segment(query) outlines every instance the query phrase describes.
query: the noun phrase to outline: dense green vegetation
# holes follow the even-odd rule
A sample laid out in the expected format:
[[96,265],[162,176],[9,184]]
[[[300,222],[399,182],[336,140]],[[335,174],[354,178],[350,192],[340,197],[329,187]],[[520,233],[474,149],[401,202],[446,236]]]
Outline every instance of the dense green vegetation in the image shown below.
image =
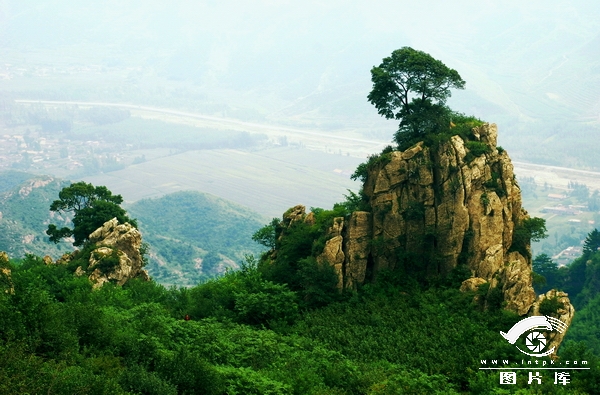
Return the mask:
[[563,290],[568,293],[571,300],[574,305],[578,310],[583,308],[600,293],[600,252],[598,249],[600,246],[600,233],[596,228],[587,235],[584,245],[583,255],[573,261],[570,265],[559,267],[545,254],[541,254],[535,257],[533,261],[533,271],[543,277],[536,287],[537,292],[544,292],[553,288]]
[[157,199],[144,199],[128,206],[127,209],[131,216],[137,219],[144,239],[150,245],[148,271],[155,280],[166,285],[191,286],[219,274],[223,274],[226,268],[238,268],[245,254],[258,254],[262,249],[251,240],[251,235],[264,223],[264,218],[246,208],[208,194],[190,191],[172,193]]
[[[131,281],[121,288],[109,284],[94,292],[86,278],[74,277],[65,266],[46,266],[37,258],[31,256],[11,264],[14,293],[0,292],[0,310],[4,318],[0,323],[0,393],[97,394],[398,394],[504,393],[498,384],[498,374],[478,371],[480,359],[493,358],[522,359],[522,355],[500,337],[498,332],[511,327],[519,318],[502,310],[482,311],[470,302],[474,294],[462,294],[454,288],[420,288],[392,275],[377,284],[317,309],[304,307],[299,294],[286,285],[266,280],[251,259],[241,270],[192,288],[168,289],[154,282]],[[518,387],[525,393],[593,393],[598,384],[598,360],[578,344],[567,344],[560,351],[571,359],[588,360],[594,370],[587,375],[574,375],[568,387],[555,386],[549,379],[543,386],[527,386],[526,376],[519,375]]]
[[126,211],[119,206],[123,201],[122,195],[114,195],[104,186],[95,187],[91,184],[83,182],[77,182],[60,190],[58,200],[54,200],[50,206],[50,211],[63,214],[72,214],[73,229],[66,227],[58,228],[53,224],[48,225],[47,234],[51,242],[58,243],[62,238],[74,237],[73,246],[81,246],[89,240],[89,235],[108,221],[115,218],[121,223],[130,223],[137,228],[137,222],[127,216]]

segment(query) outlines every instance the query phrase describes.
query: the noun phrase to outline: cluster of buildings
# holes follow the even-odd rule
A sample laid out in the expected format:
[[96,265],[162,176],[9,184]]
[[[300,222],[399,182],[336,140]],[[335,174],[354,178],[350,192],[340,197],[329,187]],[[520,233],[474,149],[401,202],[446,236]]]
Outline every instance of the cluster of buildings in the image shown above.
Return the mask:
[[109,152],[113,150],[107,144],[100,141],[83,141],[64,139],[54,139],[47,137],[33,137],[28,133],[23,134],[6,134],[0,135],[0,170],[10,169],[31,170],[38,170],[47,169],[49,173],[56,174],[57,168],[69,171],[75,171],[79,169],[83,169],[91,159],[101,163],[109,159],[114,162],[119,162],[123,160],[121,154]]

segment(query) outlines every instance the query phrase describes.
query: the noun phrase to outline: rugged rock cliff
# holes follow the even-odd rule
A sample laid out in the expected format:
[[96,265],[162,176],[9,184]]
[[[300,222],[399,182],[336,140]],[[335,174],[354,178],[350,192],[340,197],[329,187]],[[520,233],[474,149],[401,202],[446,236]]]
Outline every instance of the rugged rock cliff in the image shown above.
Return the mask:
[[[383,154],[373,161],[369,167],[363,190],[369,211],[354,211],[348,218],[337,217],[328,231],[328,239],[317,261],[333,265],[338,276],[338,287],[351,289],[364,282],[372,280],[384,269],[401,270],[406,274],[422,278],[445,277],[458,267],[471,274],[462,284],[462,291],[486,289],[487,295],[501,295],[506,308],[522,315],[535,314],[543,298],[537,299],[532,284],[531,254],[528,241],[517,238],[519,228],[529,220],[529,215],[521,206],[521,196],[509,157],[503,149],[497,146],[497,128],[495,124],[486,124],[473,129],[467,140],[457,135],[431,148],[421,142],[402,152],[396,151]],[[303,206],[297,206],[287,212],[282,223],[284,228],[297,221],[310,221],[312,213],[306,214]],[[563,321],[569,324],[573,314],[573,309],[566,295],[561,293],[560,298],[566,308],[560,314]]]
[[465,141],[457,135],[434,149],[420,143],[403,152],[393,152],[377,166],[370,170],[364,189],[372,210],[372,239],[378,241],[371,251],[374,273],[387,268],[392,269],[401,266],[405,271],[428,277],[447,274],[459,265],[464,265],[471,271],[472,277],[482,279],[490,284],[490,290],[500,286],[508,308],[520,314],[526,314],[535,300],[535,293],[531,285],[531,262],[529,250],[516,251],[512,249],[515,226],[529,217],[521,206],[521,195],[513,173],[513,167],[506,152],[496,148],[497,130],[495,124],[486,124],[473,130],[473,141]]

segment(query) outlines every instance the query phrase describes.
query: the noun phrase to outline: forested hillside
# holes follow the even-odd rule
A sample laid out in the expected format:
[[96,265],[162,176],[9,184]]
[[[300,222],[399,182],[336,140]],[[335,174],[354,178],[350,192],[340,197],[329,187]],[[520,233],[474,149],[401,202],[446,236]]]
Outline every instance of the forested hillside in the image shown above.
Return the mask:
[[13,171],[0,173],[0,251],[5,251],[13,258],[20,258],[29,253],[40,255],[51,255],[56,258],[65,252],[72,250],[71,245],[64,243],[58,244],[50,243],[45,233],[48,223],[52,220],[62,222],[67,218],[62,219],[52,216],[49,210],[50,203],[57,198],[58,192],[69,183],[46,176],[35,176],[31,174]]
[[566,339],[584,342],[596,355],[600,355],[600,317],[599,313],[600,303],[600,250],[600,232],[596,229],[589,233],[585,241],[583,255],[575,260],[568,266],[559,267],[549,257],[544,254],[539,255],[534,261],[534,270],[542,277],[538,279],[536,288],[540,293],[552,288],[557,288],[568,292],[569,296],[578,311],[569,330]]
[[[132,218],[137,218],[143,239],[148,245],[149,273],[158,282],[165,285],[192,286],[216,275],[223,274],[227,268],[238,269],[246,254],[258,254],[262,248],[251,240],[252,234],[262,226],[266,219],[248,209],[211,195],[191,191],[172,194],[156,199],[144,199],[128,206]],[[27,254],[42,256],[48,255],[57,260],[63,253],[73,251],[72,240],[64,240],[56,244],[49,241],[46,232],[49,222],[65,225],[71,224],[71,216],[49,211],[50,203],[57,198],[59,191],[70,183],[63,180],[12,171],[0,175],[0,251],[6,251],[11,258],[20,259]]]
[[[0,392],[6,394],[36,393],[61,394],[392,394],[508,393],[498,386],[499,372],[479,370],[481,359],[502,358],[520,361],[524,356],[499,336],[499,331],[509,329],[519,318],[498,308],[484,311],[471,303],[473,293],[460,293],[453,284],[425,289],[405,277],[389,275],[376,285],[365,287],[353,295],[340,295],[326,287],[312,287],[331,296],[328,305],[317,308],[307,301],[307,293],[268,280],[251,261],[240,270],[192,288],[167,289],[155,282],[131,281],[122,288],[108,284],[93,293],[86,278],[75,277],[62,265],[47,266],[38,258],[31,257],[21,261],[1,265],[12,270],[9,286],[3,281],[0,304]],[[591,370],[574,374],[569,386],[554,385],[549,374],[541,385],[527,385],[527,372],[519,371],[518,384],[510,389],[522,388],[520,394],[537,393],[552,394],[597,393],[600,386],[599,361],[583,344],[567,343],[561,349],[562,360],[587,360]]]
[[252,241],[250,236],[262,226],[264,218],[248,209],[212,195],[191,191],[170,194],[158,199],[145,199],[128,206],[129,213],[137,220],[145,241],[149,246],[149,264],[147,268],[151,276],[158,282],[165,285],[192,286],[208,278],[224,273],[227,268],[238,269],[246,254],[258,254],[262,248]]

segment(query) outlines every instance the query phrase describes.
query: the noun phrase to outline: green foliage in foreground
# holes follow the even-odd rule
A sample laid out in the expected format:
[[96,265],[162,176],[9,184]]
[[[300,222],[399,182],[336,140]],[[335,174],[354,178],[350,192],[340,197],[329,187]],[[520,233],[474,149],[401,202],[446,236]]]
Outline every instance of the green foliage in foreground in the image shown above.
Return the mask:
[[[470,303],[473,295],[460,293],[452,288],[421,289],[397,280],[385,280],[341,301],[313,310],[302,309],[298,294],[285,285],[265,280],[251,260],[240,270],[190,289],[167,289],[154,282],[132,281],[122,288],[109,285],[93,292],[87,279],[74,277],[62,266],[45,266],[40,260],[30,256],[17,265],[11,264],[14,294],[0,292],[0,393],[105,394],[400,394],[504,393],[498,383],[498,374],[478,371],[479,360],[494,358],[521,359],[522,355],[504,341],[498,332],[511,327],[518,318],[503,311],[483,312]],[[552,385],[528,386],[522,374],[518,376],[521,393],[597,393],[599,379],[597,359],[579,343],[562,347],[563,354],[573,360],[588,360],[593,370],[575,376],[567,388]]]

